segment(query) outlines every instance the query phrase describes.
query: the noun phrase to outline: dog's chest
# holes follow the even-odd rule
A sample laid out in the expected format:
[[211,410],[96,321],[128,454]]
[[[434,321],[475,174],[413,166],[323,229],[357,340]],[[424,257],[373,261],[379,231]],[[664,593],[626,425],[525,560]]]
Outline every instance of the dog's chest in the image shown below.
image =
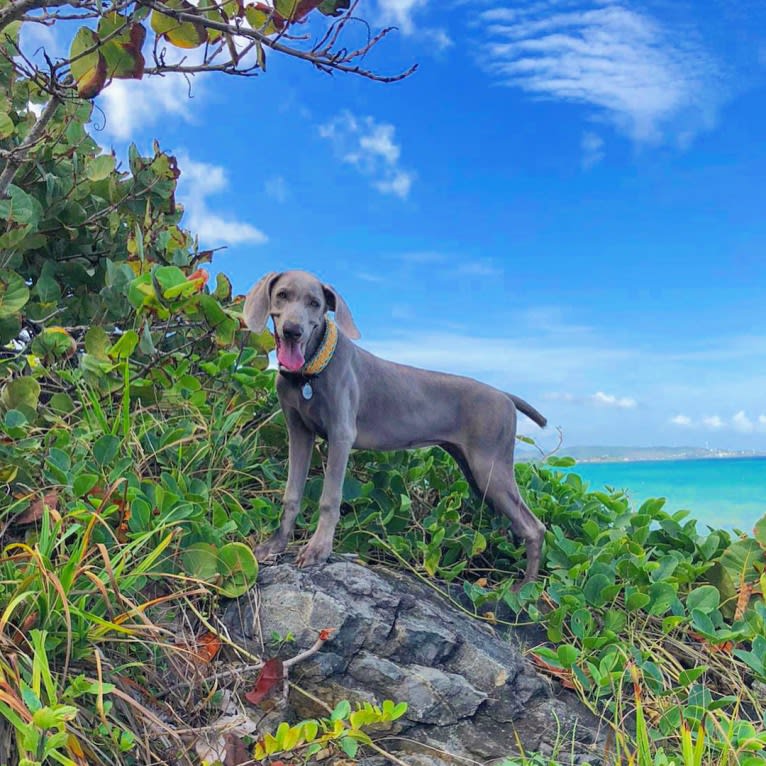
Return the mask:
[[302,390],[304,383],[300,382],[278,385],[277,389],[282,408],[294,411],[308,429],[326,439],[326,432],[324,411],[325,405],[321,392],[319,381],[313,379],[310,384],[312,388],[311,395],[308,399]]

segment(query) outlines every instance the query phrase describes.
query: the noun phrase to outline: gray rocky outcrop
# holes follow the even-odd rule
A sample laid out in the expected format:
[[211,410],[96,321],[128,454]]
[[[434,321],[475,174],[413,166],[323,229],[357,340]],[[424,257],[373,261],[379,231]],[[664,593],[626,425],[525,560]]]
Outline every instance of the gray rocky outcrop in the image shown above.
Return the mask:
[[[385,699],[409,702],[407,713],[386,736],[383,745],[411,766],[436,766],[457,763],[500,763],[507,757],[518,756],[520,742],[527,752],[540,752],[566,764],[600,764],[604,745],[597,719],[574,697],[534,670],[513,634],[503,636],[460,610],[424,583],[404,574],[335,558],[323,566],[301,570],[288,563],[261,568],[258,585],[250,596],[229,605],[224,619],[234,638],[264,657],[274,653],[266,644],[274,633],[296,639],[283,649],[286,657],[312,646],[322,628],[335,628],[335,633],[319,652],[292,669],[291,678],[315,696],[332,705],[341,700],[380,702]],[[301,694],[290,694],[288,714],[298,719],[324,714]]]

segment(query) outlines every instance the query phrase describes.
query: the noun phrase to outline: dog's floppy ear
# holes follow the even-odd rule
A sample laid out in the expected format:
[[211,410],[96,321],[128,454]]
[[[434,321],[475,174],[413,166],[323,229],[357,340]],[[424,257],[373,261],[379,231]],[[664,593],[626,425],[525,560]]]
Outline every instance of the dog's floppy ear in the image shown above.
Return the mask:
[[275,281],[282,274],[275,272],[270,272],[260,279],[252,288],[246,296],[243,311],[245,322],[252,332],[259,333],[264,332],[269,315],[271,290]]
[[322,285],[328,309],[334,312],[337,325],[343,331],[345,335],[352,339],[359,339],[361,335],[355,323],[349,308],[342,297],[330,285]]

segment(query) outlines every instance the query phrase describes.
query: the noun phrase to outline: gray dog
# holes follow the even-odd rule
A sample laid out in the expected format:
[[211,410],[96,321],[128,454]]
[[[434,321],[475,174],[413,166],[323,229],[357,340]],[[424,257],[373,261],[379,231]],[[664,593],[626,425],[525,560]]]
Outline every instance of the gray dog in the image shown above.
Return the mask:
[[[320,564],[331,554],[335,528],[338,522],[344,477],[351,448],[391,450],[439,445],[455,458],[473,488],[497,510],[509,518],[513,533],[527,542],[527,567],[523,583],[536,579],[545,527],[524,503],[518,491],[513,468],[517,408],[543,428],[547,420],[526,401],[466,377],[427,371],[382,360],[350,342],[361,337],[345,301],[334,289],[302,270],[267,274],[248,293],[244,307],[244,319],[252,332],[264,332],[269,316],[273,319],[279,369],[276,388],[289,433],[289,462],[283,514],[278,532],[255,550],[258,560],[268,560],[285,550],[298,516],[316,434],[328,441],[328,451],[317,531],[298,556],[299,567]],[[326,317],[326,311],[334,311],[335,323]]]

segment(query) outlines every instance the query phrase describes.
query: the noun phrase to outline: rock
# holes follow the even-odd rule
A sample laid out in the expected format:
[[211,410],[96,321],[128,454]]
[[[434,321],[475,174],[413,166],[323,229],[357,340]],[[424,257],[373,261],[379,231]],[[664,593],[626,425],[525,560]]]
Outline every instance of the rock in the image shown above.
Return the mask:
[[[223,619],[234,639],[260,656],[272,656],[275,650],[267,644],[273,632],[282,637],[292,634],[296,641],[283,644],[280,653],[286,658],[310,647],[324,627],[336,630],[321,651],[293,667],[290,679],[331,706],[341,700],[381,702],[385,699],[408,702],[408,713],[396,722],[381,744],[412,766],[443,766],[460,762],[488,763],[519,755],[519,741],[527,752],[560,753],[558,761],[568,764],[600,764],[604,743],[598,720],[570,693],[557,688],[524,658],[516,636],[500,634],[457,609],[434,590],[405,574],[334,558],[323,566],[300,570],[288,563],[261,568],[258,585],[250,595],[228,605]],[[327,714],[303,695],[291,694],[286,715],[298,719]]]

